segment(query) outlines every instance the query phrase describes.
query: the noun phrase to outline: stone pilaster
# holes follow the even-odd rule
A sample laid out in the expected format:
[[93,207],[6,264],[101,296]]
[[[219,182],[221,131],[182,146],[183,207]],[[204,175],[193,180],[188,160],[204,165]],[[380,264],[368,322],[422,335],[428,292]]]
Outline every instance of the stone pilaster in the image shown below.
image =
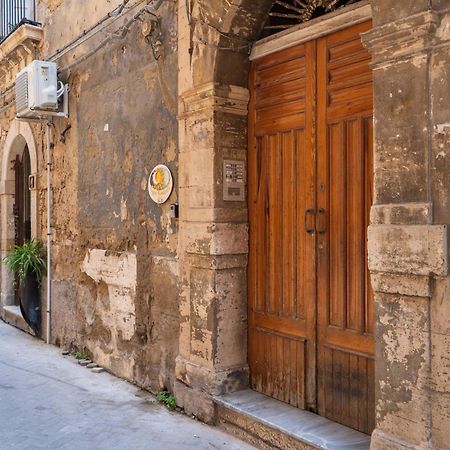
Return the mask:
[[180,146],[180,221],[183,291],[181,311],[182,319],[180,350],[176,368],[178,382],[176,390],[177,401],[187,410],[207,421],[214,420],[213,396],[234,390],[246,385],[248,377],[246,354],[246,274],[248,243],[247,211],[245,202],[226,202],[222,199],[223,179],[222,168],[224,159],[246,160],[246,122],[248,93],[246,89],[234,86],[218,86],[212,82],[182,94],[180,105],[180,132],[184,137]]
[[[381,0],[373,0],[374,28],[362,38],[373,55],[374,85],[375,152],[375,197],[369,232],[369,262],[375,294],[377,334],[376,377],[377,386],[376,429],[372,437],[371,449],[443,448],[433,439],[449,427],[449,398],[444,399],[439,413],[434,406],[434,380],[450,362],[436,356],[435,346],[436,322],[433,311],[440,302],[441,312],[448,316],[450,304],[443,301],[444,284],[448,285],[448,217],[443,214],[442,199],[448,197],[450,190],[442,182],[443,175],[442,160],[437,170],[433,151],[436,134],[433,82],[437,68],[432,66],[438,46],[439,32],[448,15],[430,8],[427,1],[412,2],[403,0],[394,3]],[[440,90],[440,100],[448,105],[450,97],[446,78],[447,91]],[[450,122],[449,108],[441,114]],[[447,47],[444,65],[450,64]],[[438,128],[447,134],[445,123]],[[444,343],[448,353],[450,340]],[[436,418],[439,422],[440,431],[436,427]],[[444,149],[443,160],[448,156]]]

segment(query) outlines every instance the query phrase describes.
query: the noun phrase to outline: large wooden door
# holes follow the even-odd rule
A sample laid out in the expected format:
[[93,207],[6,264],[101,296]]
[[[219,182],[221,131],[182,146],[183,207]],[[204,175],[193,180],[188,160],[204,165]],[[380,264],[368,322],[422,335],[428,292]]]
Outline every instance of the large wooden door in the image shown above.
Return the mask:
[[257,60],[252,64],[249,130],[249,201],[250,223],[249,298],[249,358],[252,388],[297,407],[310,410],[367,433],[374,427],[373,302],[367,269],[366,236],[372,191],[372,81],[368,54],[361,44],[360,33],[371,28],[368,22]]

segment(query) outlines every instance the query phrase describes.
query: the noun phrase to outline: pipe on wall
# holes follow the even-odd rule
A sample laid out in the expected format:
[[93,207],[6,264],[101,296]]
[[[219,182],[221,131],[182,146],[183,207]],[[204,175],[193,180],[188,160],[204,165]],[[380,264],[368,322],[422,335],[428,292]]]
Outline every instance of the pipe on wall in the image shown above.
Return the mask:
[[51,267],[51,239],[52,235],[51,226],[51,219],[52,213],[51,209],[52,203],[51,178],[52,154],[52,146],[51,142],[52,136],[52,121],[49,117],[47,124],[46,136],[47,144],[47,290],[46,313],[46,343],[49,344],[51,343],[51,290],[51,278],[52,274]]

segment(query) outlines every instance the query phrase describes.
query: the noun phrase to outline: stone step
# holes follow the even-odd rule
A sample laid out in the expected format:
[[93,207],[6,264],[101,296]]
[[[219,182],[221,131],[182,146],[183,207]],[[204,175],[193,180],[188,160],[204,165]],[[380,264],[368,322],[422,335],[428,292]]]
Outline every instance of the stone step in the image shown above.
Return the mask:
[[279,401],[249,389],[218,397],[214,399],[218,409],[218,418],[220,427],[236,435],[263,450],[270,449],[296,450],[301,449],[355,450],[368,450],[370,446],[370,436],[364,434],[312,413],[295,408]]
[[11,305],[3,306],[3,310],[2,317],[5,322],[13,326],[34,336],[35,334],[34,332],[25,321],[21,313],[19,306]]

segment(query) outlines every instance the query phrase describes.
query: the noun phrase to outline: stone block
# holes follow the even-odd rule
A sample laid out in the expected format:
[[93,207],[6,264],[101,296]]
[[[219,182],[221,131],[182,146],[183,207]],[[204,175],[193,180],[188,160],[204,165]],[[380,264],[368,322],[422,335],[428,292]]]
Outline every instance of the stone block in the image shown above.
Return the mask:
[[371,281],[372,287],[375,292],[398,294],[406,296],[430,297],[431,295],[430,277],[426,276],[407,275],[403,274],[373,273],[371,276]]
[[445,335],[450,336],[450,322],[449,318],[450,314],[450,276],[445,278],[437,278],[434,282],[434,290],[431,305],[431,316],[433,327],[433,332]]
[[244,223],[199,223],[187,223],[185,228],[186,238],[186,249],[187,253],[216,255],[233,254],[248,254],[248,225]]
[[377,0],[371,2],[373,14],[374,26],[378,26],[396,21],[408,16],[417,14],[429,10],[429,4],[428,0],[398,0],[394,3],[390,0]]
[[373,272],[421,275],[438,275],[445,276],[448,272],[447,237],[447,227],[443,225],[426,226],[416,225],[403,226],[391,225],[370,225],[368,233],[368,249],[369,269]]
[[247,365],[247,291],[246,268],[222,270],[216,274],[216,280],[218,295],[217,320],[217,351],[215,368],[220,369],[234,367],[243,367]]
[[174,395],[177,401],[177,405],[184,409],[185,413],[188,415],[192,415],[206,423],[215,423],[216,419],[216,407],[214,403],[213,398],[209,395],[196,389],[195,390],[176,380],[175,384]]
[[426,298],[397,296],[377,293],[375,296],[377,324],[376,405],[377,428],[394,435],[398,438],[420,446],[426,444],[430,430],[430,421],[429,376],[431,367],[430,340],[429,330],[430,326],[429,309],[430,299]]
[[429,203],[406,203],[404,204],[373,205],[371,209],[371,224],[400,225],[426,225],[432,223],[432,205]]
[[432,410],[432,428],[430,448],[437,449],[445,449],[449,448],[450,420],[450,393],[447,385],[447,392],[435,392],[431,394]]
[[[450,335],[435,333],[432,330],[431,335],[431,387],[435,392],[450,395]],[[450,403],[448,406],[448,411],[450,414]],[[446,315],[448,317],[448,311]]]

